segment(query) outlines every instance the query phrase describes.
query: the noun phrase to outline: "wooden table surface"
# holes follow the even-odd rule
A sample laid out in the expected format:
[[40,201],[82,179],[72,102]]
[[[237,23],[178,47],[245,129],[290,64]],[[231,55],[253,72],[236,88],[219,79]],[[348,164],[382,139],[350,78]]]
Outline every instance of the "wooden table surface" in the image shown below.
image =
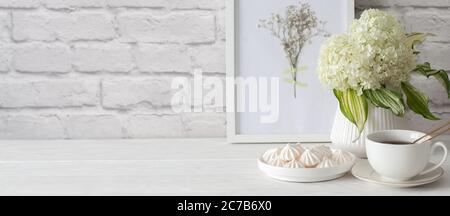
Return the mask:
[[260,195],[264,196],[281,195],[450,195],[450,164],[448,160],[444,167],[446,173],[440,181],[419,188],[397,189],[367,183],[356,179],[349,174],[337,180],[318,183],[290,183],[277,181],[264,176],[255,165],[258,154],[275,145],[265,144],[227,144],[224,139],[152,139],[150,140],[96,140],[10,141],[6,140],[0,141],[0,195]]

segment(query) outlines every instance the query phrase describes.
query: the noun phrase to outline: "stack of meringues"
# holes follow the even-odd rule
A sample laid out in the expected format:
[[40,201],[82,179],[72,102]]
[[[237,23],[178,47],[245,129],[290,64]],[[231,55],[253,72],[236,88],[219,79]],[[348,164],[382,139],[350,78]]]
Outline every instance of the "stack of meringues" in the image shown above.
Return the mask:
[[328,146],[322,145],[311,147],[307,147],[299,143],[293,145],[289,144],[282,148],[277,148],[271,149],[267,151],[263,154],[262,159],[268,164],[273,166],[289,168],[327,168],[337,166],[344,164],[353,162],[355,160],[355,156],[348,152],[342,150],[336,149],[332,149]]

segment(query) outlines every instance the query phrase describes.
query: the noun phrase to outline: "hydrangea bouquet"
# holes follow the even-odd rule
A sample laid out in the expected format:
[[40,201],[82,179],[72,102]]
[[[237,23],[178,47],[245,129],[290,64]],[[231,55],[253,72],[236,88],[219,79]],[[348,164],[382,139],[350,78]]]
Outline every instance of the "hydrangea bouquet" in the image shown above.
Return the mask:
[[407,34],[404,28],[394,16],[379,10],[372,9],[364,11],[359,20],[354,21],[347,33],[330,37],[322,46],[318,66],[319,77],[322,82],[332,88],[339,102],[341,112],[347,119],[357,126],[360,133],[364,130],[368,115],[369,102],[376,107],[389,109],[397,116],[404,117],[407,106],[414,112],[421,115],[428,120],[439,120],[429,109],[427,96],[421,92],[410,83],[411,73],[417,72],[427,77],[434,77],[441,82],[450,98],[450,82],[446,71],[432,69],[430,63],[418,64],[417,57],[420,53],[415,49],[415,45],[424,41],[426,37],[432,34],[418,33]]

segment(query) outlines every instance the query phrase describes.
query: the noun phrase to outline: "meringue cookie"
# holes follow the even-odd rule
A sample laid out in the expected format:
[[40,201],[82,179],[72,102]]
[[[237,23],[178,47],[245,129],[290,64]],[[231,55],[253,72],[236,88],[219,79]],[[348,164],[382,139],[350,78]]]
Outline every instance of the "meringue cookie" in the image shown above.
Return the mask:
[[305,150],[305,149],[302,145],[301,143],[296,143],[294,146],[294,148],[297,148],[300,152],[301,155]]
[[354,160],[354,156],[350,153],[342,150],[334,150],[333,153],[332,159],[335,163],[339,164],[343,164],[351,162]]
[[265,152],[262,157],[265,162],[269,162],[279,157],[280,151],[280,149],[278,148],[273,148],[275,149],[270,149]]
[[317,168],[328,168],[336,166],[335,162],[332,159],[328,158],[324,158],[322,162],[318,165],[317,164]]
[[304,166],[301,162],[296,160],[292,160],[291,162],[285,164],[284,167],[289,168],[304,168]]
[[319,145],[321,146],[317,146],[312,149],[312,150],[318,154],[320,158],[331,157],[332,157],[332,152],[330,148],[329,147],[324,145]]
[[268,164],[273,166],[282,167],[285,165],[285,162],[279,158],[276,158],[268,162]]
[[318,165],[321,161],[320,157],[313,151],[309,149],[306,149],[302,155],[301,154],[300,160],[305,166],[307,168],[313,168]]
[[290,161],[295,160],[300,157],[301,153],[300,150],[294,147],[293,147],[289,144],[281,150],[280,154],[280,158],[281,160],[289,162]]

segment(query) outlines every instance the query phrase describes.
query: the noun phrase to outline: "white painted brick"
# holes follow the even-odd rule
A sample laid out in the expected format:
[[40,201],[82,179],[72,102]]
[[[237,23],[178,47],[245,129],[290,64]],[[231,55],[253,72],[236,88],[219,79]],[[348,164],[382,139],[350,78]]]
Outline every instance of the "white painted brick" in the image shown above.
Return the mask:
[[139,71],[146,72],[190,72],[191,61],[189,56],[187,52],[187,48],[183,46],[177,45],[141,45],[136,53],[136,58],[137,64]]
[[418,50],[421,51],[420,58],[419,58],[421,62],[429,62],[432,64],[433,68],[440,69],[450,70],[450,47],[448,44],[432,43],[428,43],[428,42],[418,47]]
[[209,43],[215,41],[215,20],[214,15],[206,12],[173,12],[166,15],[154,15],[147,13],[137,12],[129,12],[119,15],[118,20],[119,29],[124,41],[133,42],[156,42],[160,43],[167,42],[194,43]]
[[46,115],[38,116],[24,115],[14,116],[4,115],[0,115],[0,139],[64,139],[65,137],[63,128],[59,120],[56,116]]
[[112,7],[123,7],[142,8],[160,8],[165,6],[168,1],[166,0],[106,0],[108,5]]
[[183,121],[185,125],[187,133],[189,137],[199,137],[203,138],[218,137],[226,137],[226,113],[187,113],[183,115]]
[[102,86],[102,93],[103,107],[111,109],[131,109],[140,106],[148,106],[151,108],[155,108],[165,106],[169,106],[171,102],[171,98],[173,94],[173,90],[171,88],[171,84],[170,79],[164,78],[153,78],[145,80],[137,79],[126,79],[111,81],[103,81]]
[[21,11],[21,12],[12,12],[13,26],[12,33],[14,40],[19,41],[33,40],[44,41],[53,41],[57,39],[58,35],[55,29],[55,24],[51,22],[55,22],[62,23],[61,26],[65,25],[69,25],[69,21],[67,17],[63,16],[60,16],[60,13],[51,13],[53,12],[45,13],[34,13],[26,12]]
[[225,0],[170,0],[169,3],[171,8],[178,9],[214,9],[221,8],[225,7]]
[[217,38],[221,40],[225,41],[226,37],[226,16],[225,11],[220,11],[217,16],[216,19],[216,30]]
[[9,31],[10,25],[10,17],[8,13],[6,12],[0,11],[0,42],[4,41],[8,41],[10,37]]
[[7,44],[0,43],[0,73],[7,72],[8,72],[10,67],[9,65],[11,61],[12,55],[12,51],[11,47]]
[[33,40],[42,41],[52,41],[59,40],[66,41],[89,40],[108,40],[113,39],[116,35],[113,23],[113,16],[105,12],[75,12],[71,13],[57,12],[34,12],[22,11],[13,13],[13,38],[17,41]]
[[450,15],[448,10],[443,11],[439,10],[433,10],[427,9],[425,10],[415,10],[408,12],[404,17],[405,25],[407,32],[426,32],[435,34],[437,36],[430,37],[426,40],[433,41],[439,41],[450,42]]
[[204,45],[192,47],[190,50],[190,53],[195,67],[199,67],[205,72],[214,72],[225,73],[226,68],[225,61],[225,43],[219,43],[214,45]]
[[432,106],[436,106],[438,107],[443,106],[450,105],[450,101],[448,97],[447,93],[445,89],[434,77],[430,77],[429,79],[423,76],[418,74],[414,74],[412,79],[411,81],[414,85],[415,86],[424,92],[429,98]]
[[67,133],[67,137],[70,139],[91,139],[114,138],[123,138],[124,136],[122,130],[121,121],[116,117],[112,115],[66,115],[61,117],[61,120]]
[[41,0],[41,1],[45,7],[52,9],[62,9],[81,8],[97,8],[105,6],[105,0]]
[[34,8],[39,6],[39,0],[1,0],[0,3],[0,8]]
[[29,44],[18,47],[16,50],[13,57],[13,64],[17,71],[24,72],[46,72],[65,73],[70,72],[71,68],[71,63],[70,50],[68,46],[62,45],[55,45],[35,44],[27,45]]
[[[13,113],[22,109],[27,115],[0,114],[0,139],[57,139],[138,138],[225,137],[226,113],[194,113],[170,114],[170,100],[175,91],[170,88],[172,72],[188,72],[193,68],[201,68],[204,72],[225,73],[225,51],[226,23],[225,0],[0,0],[0,78],[0,109],[7,113]],[[419,61],[430,61],[434,67],[450,70],[450,30],[449,19],[450,0],[356,0],[357,11],[371,7],[380,8],[397,16],[409,31],[431,32],[438,35],[419,47],[422,53]],[[412,82],[429,95],[431,110],[444,120],[438,121],[429,121],[416,114],[408,113],[407,118],[414,129],[425,131],[450,119],[450,105],[443,89],[435,79],[427,80],[420,76],[415,76]],[[209,111],[218,109],[206,102],[201,106]],[[48,115],[40,114],[49,109],[58,115]],[[73,73],[65,74],[72,70],[92,74]],[[35,75],[31,72],[54,72]],[[113,72],[129,73],[117,75]],[[159,74],[142,74],[146,72]],[[103,109],[109,110],[106,115]]]
[[112,44],[104,44],[100,45],[81,45],[75,46],[74,51],[74,64],[75,70],[82,72],[98,72],[102,71],[109,72],[127,72],[131,71],[134,67],[133,59],[128,45]]
[[184,126],[182,122],[181,116],[177,115],[164,115],[160,116],[156,115],[134,115],[129,117],[126,125],[126,129],[129,137],[134,138],[173,138],[186,137],[186,132]]
[[441,126],[447,122],[450,118],[450,113],[444,113],[438,114],[440,113],[436,113],[434,114],[442,120],[440,120],[434,121],[425,119],[420,115],[418,115],[412,112],[408,112],[406,116],[405,117],[407,124],[409,127],[408,129],[416,130],[418,131],[427,132],[436,127]]
[[0,82],[0,108],[21,108],[25,107],[38,108],[44,108],[57,107],[61,108],[68,107],[95,106],[98,102],[98,86],[97,82],[91,81],[66,81],[59,80],[55,81],[43,81],[21,82]]
[[411,6],[430,7],[446,7],[450,6],[450,1],[448,0],[397,0],[356,0],[356,2],[355,2],[357,6]]

